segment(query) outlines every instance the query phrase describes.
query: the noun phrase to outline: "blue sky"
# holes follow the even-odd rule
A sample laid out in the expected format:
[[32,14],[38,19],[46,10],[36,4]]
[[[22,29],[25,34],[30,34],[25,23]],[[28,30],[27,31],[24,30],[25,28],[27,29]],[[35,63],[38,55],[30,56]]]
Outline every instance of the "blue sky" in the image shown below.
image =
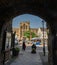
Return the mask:
[[[33,28],[37,28],[42,27],[42,20],[44,20],[39,17],[34,15],[28,14],[22,14],[24,15],[20,15],[14,18],[13,18],[12,22],[13,20],[12,25],[12,27],[16,27],[15,28],[19,27],[19,23],[21,22],[30,21],[30,27]],[[44,27],[46,27],[46,21],[44,24]]]

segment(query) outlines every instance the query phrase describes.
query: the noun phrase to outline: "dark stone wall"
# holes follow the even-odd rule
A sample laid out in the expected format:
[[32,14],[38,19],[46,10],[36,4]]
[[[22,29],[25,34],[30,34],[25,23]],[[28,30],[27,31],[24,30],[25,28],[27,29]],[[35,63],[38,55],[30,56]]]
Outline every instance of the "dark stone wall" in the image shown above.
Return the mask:
[[49,65],[53,65],[53,53],[51,52],[53,52],[52,48],[52,44],[53,36],[52,37],[51,33],[49,33],[48,38],[48,61]]
[[4,24],[2,27],[2,29],[0,39],[0,64],[2,65],[3,64],[4,54],[2,50],[2,47],[4,42],[2,41],[4,41],[3,38],[4,36],[3,35],[5,30],[6,30],[11,33],[12,29],[12,22],[10,21],[8,21],[5,23]]
[[[49,34],[48,34],[48,63],[49,63],[49,65],[57,65],[57,23],[54,22],[55,20],[53,20],[54,23],[51,23],[51,25],[49,26]],[[52,20],[51,20],[52,21]]]

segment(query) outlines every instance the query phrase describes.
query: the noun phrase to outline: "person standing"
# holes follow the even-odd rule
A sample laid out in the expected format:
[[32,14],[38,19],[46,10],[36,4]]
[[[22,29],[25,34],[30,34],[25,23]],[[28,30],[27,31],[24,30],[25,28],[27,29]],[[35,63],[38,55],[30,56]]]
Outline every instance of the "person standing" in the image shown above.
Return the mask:
[[25,42],[25,38],[23,38],[22,50],[26,51],[25,50],[26,47]]

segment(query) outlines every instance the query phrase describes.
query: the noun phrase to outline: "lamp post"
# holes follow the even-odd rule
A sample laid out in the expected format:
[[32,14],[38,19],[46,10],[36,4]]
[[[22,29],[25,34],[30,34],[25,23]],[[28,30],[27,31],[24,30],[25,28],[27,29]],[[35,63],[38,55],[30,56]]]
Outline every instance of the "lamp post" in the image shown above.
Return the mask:
[[43,54],[45,57],[45,47],[44,36],[44,21],[42,21],[43,27]]

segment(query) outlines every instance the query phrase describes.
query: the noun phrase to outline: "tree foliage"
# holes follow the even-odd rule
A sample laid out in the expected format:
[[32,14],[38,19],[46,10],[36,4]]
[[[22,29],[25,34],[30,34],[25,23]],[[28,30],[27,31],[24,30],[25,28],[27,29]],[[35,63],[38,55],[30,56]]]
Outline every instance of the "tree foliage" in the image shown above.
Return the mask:
[[34,32],[26,31],[25,33],[24,31],[24,36],[27,36],[25,37],[30,38],[30,34],[32,38],[37,36]]

